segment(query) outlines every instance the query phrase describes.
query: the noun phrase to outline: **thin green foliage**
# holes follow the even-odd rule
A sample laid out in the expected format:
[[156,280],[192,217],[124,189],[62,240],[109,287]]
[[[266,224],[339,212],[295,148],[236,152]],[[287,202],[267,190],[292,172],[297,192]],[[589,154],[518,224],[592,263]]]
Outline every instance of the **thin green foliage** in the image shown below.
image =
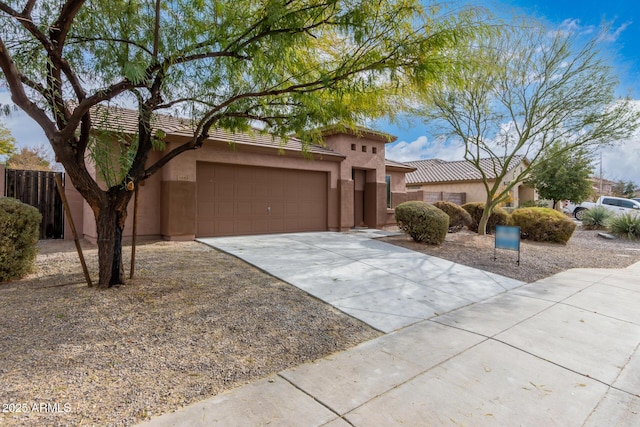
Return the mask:
[[[65,170],[95,213],[98,236],[99,245],[100,287],[113,284],[110,275],[122,273],[118,263],[121,241],[100,238],[111,223],[120,228],[124,221],[114,221],[106,212],[125,218],[131,188],[153,175],[179,154],[202,147],[214,129],[244,132],[256,127],[277,136],[306,135],[310,129],[340,123],[353,127],[373,118],[396,114],[401,110],[402,84],[413,80],[428,85],[446,76],[446,71],[456,66],[450,53],[481,26],[477,14],[472,9],[439,10],[428,8],[419,0],[352,1],[280,0],[171,0],[94,0],[85,3],[68,0],[47,0],[23,3],[11,0],[0,12],[0,70],[14,101],[42,127]],[[99,106],[126,106],[136,112],[124,121],[134,126],[118,128],[114,115],[105,121]],[[160,115],[188,117],[188,124],[159,130],[153,120]],[[165,133],[174,135],[170,149],[157,156],[149,156],[152,149],[162,150]],[[91,176],[92,165],[85,164],[87,157],[95,164],[100,179]],[[306,148],[312,140],[303,138]]]
[[613,234],[633,240],[640,238],[640,214],[634,213],[623,213],[625,214],[611,217],[607,223],[608,228]]
[[445,240],[448,231],[449,223],[449,218],[447,214],[434,206],[422,201],[410,201],[399,204],[395,209],[395,217],[398,225],[401,230],[406,233],[416,242],[420,243],[422,242],[435,245],[442,244]]
[[6,281],[22,277],[32,271],[37,253],[37,244],[39,236],[39,229],[42,216],[37,209],[12,198],[2,197],[0,201],[0,282]]
[[465,226],[469,227],[473,224],[473,220],[470,214],[460,206],[450,202],[442,201],[438,201],[432,205],[446,213],[449,217],[449,232],[451,233],[461,231]]
[[583,212],[582,221],[583,226],[587,229],[605,229],[608,225],[608,221],[615,215],[612,211],[602,206],[597,206]]
[[568,242],[576,228],[576,224],[563,214],[553,209],[545,207],[518,208],[511,214],[510,223],[515,226],[519,226],[522,235],[531,240],[544,242],[561,243],[565,244]]

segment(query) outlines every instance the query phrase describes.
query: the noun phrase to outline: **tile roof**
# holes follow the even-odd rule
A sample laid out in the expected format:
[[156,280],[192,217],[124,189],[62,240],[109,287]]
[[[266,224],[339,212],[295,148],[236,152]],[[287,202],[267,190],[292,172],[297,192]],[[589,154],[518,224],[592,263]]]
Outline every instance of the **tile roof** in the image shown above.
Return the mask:
[[[304,148],[303,141],[294,137],[285,139],[269,134],[262,133],[258,130],[250,133],[240,133],[230,132],[223,129],[216,128],[210,130],[208,140],[254,146],[269,147],[291,151],[302,152]],[[138,113],[134,110],[117,107],[108,107],[100,106],[95,108],[93,114],[94,127],[105,130],[132,134],[137,133]],[[152,134],[157,130],[161,130],[166,134],[186,137],[193,136],[194,124],[191,120],[157,113],[152,121]],[[308,153],[340,157],[345,156],[321,145],[309,144],[306,148]]]
[[[474,165],[467,160],[453,161],[446,161],[439,159],[428,159],[423,160],[404,162],[408,165],[416,168],[416,170],[407,174],[406,179],[407,184],[439,183],[446,182],[473,181],[480,181],[482,178],[480,171],[476,169]],[[490,158],[480,159],[480,166],[489,179],[495,179],[496,175],[493,169],[493,160]],[[514,156],[513,161],[509,170],[513,170],[517,166],[525,159],[523,155]]]
[[359,137],[366,137],[386,143],[391,143],[397,140],[397,137],[388,133],[374,130],[359,126],[352,127],[348,126],[343,126],[339,124],[335,125],[327,126],[321,129],[322,136],[328,136],[338,134],[344,134],[353,135]]
[[393,169],[403,169],[409,171],[414,171],[417,169],[413,166],[409,165],[405,163],[397,162],[389,159],[385,159],[385,167],[387,167]]

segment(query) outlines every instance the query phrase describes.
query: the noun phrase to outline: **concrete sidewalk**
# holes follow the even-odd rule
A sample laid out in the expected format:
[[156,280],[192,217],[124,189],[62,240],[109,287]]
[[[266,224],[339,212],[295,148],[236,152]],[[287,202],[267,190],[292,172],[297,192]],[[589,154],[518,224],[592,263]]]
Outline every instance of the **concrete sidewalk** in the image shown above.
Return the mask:
[[[372,275],[366,279],[380,288],[371,290],[375,299],[363,291],[354,295],[325,291],[337,303],[357,314],[369,312],[376,328],[394,332],[310,364],[302,365],[146,422],[144,426],[249,426],[272,425],[294,426],[481,425],[640,426],[640,263],[623,270],[575,269],[526,285],[491,275],[492,285],[483,272],[454,265],[444,266],[439,259],[419,259],[408,250],[406,264],[394,257],[396,249],[381,242],[343,234],[321,233],[327,241],[321,244],[334,254],[322,258],[317,250],[298,245],[303,242],[281,241],[282,236],[253,237],[250,246],[262,248],[258,251],[227,240],[224,249],[259,265],[261,257],[285,257],[286,247],[291,247],[290,257],[303,250],[310,256],[287,259],[301,271],[318,266],[305,280],[347,280],[348,265],[354,266],[354,276]],[[383,262],[389,257],[399,262],[398,271]],[[370,247],[370,256],[363,257],[357,247]],[[294,271],[281,264],[279,273],[294,275]],[[398,286],[381,286],[384,271],[388,280]],[[410,266],[426,270],[414,277]],[[384,306],[383,298],[401,298]],[[339,261],[348,256],[351,264],[340,265]],[[363,304],[369,300],[375,303],[369,311]],[[418,314],[416,301],[423,306],[423,314]],[[363,265],[380,270],[373,275]],[[443,298],[451,296],[450,311]],[[444,268],[439,275],[429,269]],[[335,267],[342,275],[329,274]],[[414,293],[416,285],[427,288]],[[439,289],[439,277],[444,290]]]

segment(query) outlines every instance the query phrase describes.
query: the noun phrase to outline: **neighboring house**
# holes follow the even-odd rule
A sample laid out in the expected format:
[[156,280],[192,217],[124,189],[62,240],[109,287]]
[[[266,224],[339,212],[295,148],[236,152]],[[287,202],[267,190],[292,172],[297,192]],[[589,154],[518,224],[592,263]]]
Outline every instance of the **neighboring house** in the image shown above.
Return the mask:
[[[406,179],[407,190],[409,199],[431,202],[439,200],[451,201],[458,204],[474,202],[486,202],[486,192],[480,172],[469,162],[465,160],[455,161],[446,161],[438,159],[421,160],[405,162],[406,165],[416,168],[416,170],[407,174]],[[537,199],[537,195],[533,187],[520,183],[511,190],[511,200],[507,202],[507,206],[517,206],[522,202]],[[525,156],[516,156],[502,184],[508,185],[513,178],[515,173],[520,171],[529,164]],[[493,171],[493,164],[490,158],[481,159],[481,167],[489,179],[489,186],[494,184],[496,175]]]
[[606,195],[610,196],[613,195],[613,189],[617,182],[594,176],[589,179],[592,181],[592,186],[594,195],[593,200],[597,199],[599,195]]
[[[394,223],[393,208],[406,199],[405,174],[415,169],[404,164],[385,160],[385,145],[396,139],[390,135],[366,129],[344,130],[334,127],[323,131],[324,146],[312,145],[305,150],[301,141],[295,138],[285,140],[262,134],[235,134],[220,130],[211,130],[209,138],[200,149],[185,152],[171,161],[140,186],[137,235],[172,240],[188,240],[201,237],[330,230],[341,231],[360,226],[378,228]],[[74,222],[81,235],[94,241],[97,235],[93,213],[72,186],[67,185],[67,191],[72,207]],[[170,150],[192,137],[188,121],[159,115],[153,126],[165,132],[166,150]],[[111,131],[127,134],[135,133],[137,116],[133,111],[117,109],[118,114],[108,118]],[[125,228],[125,237],[132,234],[133,198]],[[148,165],[163,153],[153,152]]]

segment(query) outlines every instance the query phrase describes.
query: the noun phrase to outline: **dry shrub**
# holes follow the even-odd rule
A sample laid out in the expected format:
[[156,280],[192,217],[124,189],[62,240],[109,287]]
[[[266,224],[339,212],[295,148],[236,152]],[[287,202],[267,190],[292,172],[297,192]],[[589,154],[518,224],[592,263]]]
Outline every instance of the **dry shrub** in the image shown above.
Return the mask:
[[32,270],[37,253],[37,244],[39,236],[39,228],[42,217],[37,209],[12,198],[2,197],[0,201],[0,282],[21,278]]
[[520,227],[522,235],[531,240],[544,242],[565,243],[570,239],[577,225],[563,214],[550,208],[535,207],[516,209],[511,215],[511,223]]
[[[473,202],[462,205],[462,208],[469,213],[472,219],[472,223],[469,227],[470,231],[478,232],[478,226],[482,216],[485,207],[485,203],[479,202]],[[496,206],[492,211],[487,223],[487,232],[492,233],[495,229],[497,225],[509,225],[509,213],[502,208]]]
[[440,244],[444,242],[448,231],[449,221],[449,217],[441,210],[425,202],[419,201],[411,201],[402,203],[395,208],[395,215],[399,228],[406,233],[416,242],[423,242],[431,244]]
[[473,220],[469,213],[460,206],[450,202],[444,201],[438,201],[432,205],[436,207],[441,210],[449,216],[449,232],[456,232],[462,230],[465,226],[468,227],[472,226]]

